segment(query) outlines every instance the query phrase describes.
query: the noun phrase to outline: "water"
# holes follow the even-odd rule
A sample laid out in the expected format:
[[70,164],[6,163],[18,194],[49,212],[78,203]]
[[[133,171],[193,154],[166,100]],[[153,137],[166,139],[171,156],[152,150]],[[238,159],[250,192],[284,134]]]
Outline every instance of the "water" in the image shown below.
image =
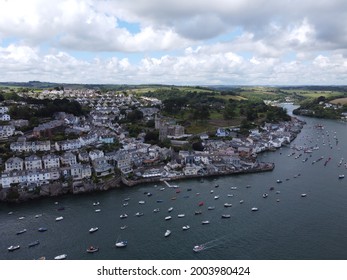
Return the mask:
[[[315,150],[310,154],[296,151],[295,155],[287,157],[294,151],[288,147],[260,155],[258,160],[275,162],[276,168],[271,172],[222,177],[211,179],[178,181],[174,183],[180,186],[181,193],[176,193],[175,189],[168,188],[162,183],[141,185],[136,187],[119,189],[101,193],[43,199],[18,205],[0,204],[0,259],[36,259],[42,256],[51,259],[60,254],[67,254],[69,259],[279,259],[347,259],[347,234],[347,220],[345,216],[347,209],[347,179],[338,179],[339,174],[347,174],[347,170],[344,164],[337,166],[341,158],[347,159],[347,136],[346,123],[336,121],[302,118],[308,123],[293,143],[298,146],[319,146],[319,150]],[[117,239],[128,239],[128,247],[120,249],[114,246]],[[206,250],[196,253],[192,250],[194,246],[209,242]],[[99,253],[89,254],[85,251],[90,245],[99,246]],[[7,252],[7,247],[18,244],[22,247],[18,251]],[[28,244],[36,240],[41,241],[38,246],[28,248]],[[221,219],[221,214],[231,214],[231,219]],[[40,227],[47,227],[48,231],[40,233],[36,230]],[[324,130],[315,129],[316,124],[324,124]],[[99,227],[97,232],[89,233],[90,227]],[[173,231],[169,237],[163,237],[167,229]],[[124,199],[129,197],[128,206],[123,207]],[[123,213],[129,214],[127,219],[118,218]],[[181,226],[190,225],[190,229],[184,232]],[[15,234],[24,228],[28,231],[20,235]],[[211,224],[201,225],[202,220],[209,220]],[[195,210],[202,210],[202,215],[194,215]],[[62,221],[56,222],[55,217],[64,216]],[[232,203],[232,207],[225,208],[223,203]],[[144,216],[136,217],[135,212],[143,212]],[[324,160],[311,164],[323,155]],[[167,215],[173,216],[170,221],[164,220]],[[100,201],[100,206],[92,206],[95,201]],[[257,207],[260,211],[252,212],[251,207]],[[176,217],[181,213],[185,213],[185,217],[181,218]],[[207,210],[208,206],[215,206],[215,210]],[[330,157],[332,159],[324,166],[325,160]],[[262,197],[263,193],[270,194],[266,199]],[[169,214],[167,208],[174,207],[173,211]],[[152,196],[148,197],[144,192],[152,192]],[[160,212],[154,213],[154,208],[160,208]],[[124,225],[128,226],[124,231],[119,228]],[[65,207],[64,211],[58,211],[58,207]],[[197,206],[200,201],[204,202],[204,206]],[[283,180],[281,184],[275,183],[278,179]],[[146,204],[139,204],[139,200],[144,200]],[[303,153],[300,158],[295,158],[299,153]],[[301,193],[306,193],[307,197],[301,197]],[[214,195],[220,195],[219,199],[214,199]],[[97,214],[94,209],[102,209]],[[160,204],[156,200],[164,200]],[[13,210],[12,216],[7,214]],[[236,191],[230,187],[237,187]],[[38,213],[41,217],[35,218]]]

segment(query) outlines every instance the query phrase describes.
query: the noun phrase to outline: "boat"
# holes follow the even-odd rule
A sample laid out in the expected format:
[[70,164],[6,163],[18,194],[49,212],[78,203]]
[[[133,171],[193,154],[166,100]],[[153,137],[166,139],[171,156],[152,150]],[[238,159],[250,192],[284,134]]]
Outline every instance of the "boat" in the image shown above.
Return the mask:
[[60,217],[58,217],[54,220],[59,221],[63,220],[63,218],[61,215]]
[[168,237],[171,233],[171,231],[170,230],[166,230],[165,234],[163,235],[166,237]]
[[230,203],[226,203],[225,202],[224,207],[232,207],[232,204]]
[[147,195],[148,197],[152,196],[152,193],[148,192]]
[[179,193],[181,192],[180,189],[178,189],[174,192]]
[[278,183],[282,183],[282,180],[277,179],[279,180],[275,181]]
[[161,190],[159,191],[164,191],[166,189],[163,187],[159,189]]
[[215,206],[210,206],[209,205],[208,210],[214,210],[215,208]]
[[274,187],[272,186],[268,189],[271,191],[275,190],[274,189]]
[[265,192],[263,195],[263,198],[267,198],[268,196],[267,192],[266,194]]
[[217,184],[216,183],[215,188],[218,188],[220,186]]
[[228,197],[233,197],[233,194],[227,194]]
[[173,217],[170,216],[167,216],[166,215],[165,220],[169,220]]
[[16,234],[19,235],[24,233],[28,230],[24,229],[22,230],[17,232]]
[[211,190],[210,192],[211,194],[214,193],[214,190]]
[[198,206],[203,206],[204,204],[204,202],[200,202],[199,201]]
[[342,179],[346,176],[342,174],[337,177],[340,179]]
[[9,214],[7,215],[12,215],[14,213],[11,211],[7,213]]
[[155,213],[159,212],[161,210],[158,208],[156,208],[152,211]]
[[65,210],[65,207],[62,206],[62,207],[57,208],[58,211],[62,211]]
[[37,230],[40,232],[44,232],[47,231],[47,228],[43,227],[41,227]]
[[20,220],[22,220],[26,217],[23,216],[18,218]]
[[199,215],[202,214],[202,211],[195,211],[195,215]]
[[121,214],[120,217],[120,219],[124,219],[128,217],[129,216],[125,213],[126,214]]
[[190,188],[188,188],[187,191],[192,191],[192,189]]
[[116,241],[115,246],[115,247],[119,248],[123,248],[127,246],[128,243],[127,240],[119,240],[121,241]]
[[86,252],[89,253],[94,253],[99,251],[99,248],[98,247],[90,246],[87,250],[86,248]]
[[182,230],[186,230],[190,229],[190,226],[188,225],[186,225],[182,227]]
[[140,212],[138,212],[134,215],[138,217],[145,215],[143,214],[145,213]]
[[100,202],[95,202],[94,201],[93,206],[96,206],[100,205]]
[[302,193],[301,196],[302,197],[306,197],[308,195],[306,193]]
[[205,249],[205,246],[203,245],[196,245],[193,247],[193,251],[195,252],[199,252]]
[[250,209],[252,210],[250,211],[258,211],[258,208],[254,207]]
[[131,199],[128,197],[123,200],[124,201],[129,201]]
[[139,204],[145,204],[145,201],[141,200],[140,202],[139,200]]
[[235,190],[238,188],[236,187],[232,187],[229,189]]
[[203,225],[208,224],[211,222],[207,220],[203,221],[202,222]]
[[177,197],[175,196],[170,199],[172,200],[176,200]]
[[242,204],[244,201],[245,200],[240,200],[240,204]]
[[123,230],[127,228],[129,226],[125,225],[123,226],[121,226],[120,229]]
[[59,255],[55,257],[54,256],[54,260],[62,260],[67,258],[67,254],[63,254]]
[[100,212],[102,210],[100,209],[95,209],[95,212]]
[[39,240],[37,240],[33,242],[28,244],[28,247],[32,247],[36,246],[40,244]]
[[39,214],[35,215],[35,218],[38,218],[42,216],[42,214]]
[[11,252],[16,250],[20,248],[20,245],[12,245],[6,249],[9,249],[7,250]]
[[215,201],[217,199],[219,199],[219,195],[218,195],[214,196]]
[[164,202],[162,201],[164,200],[158,200],[155,202],[160,203]]
[[92,233],[97,231],[98,229],[98,227],[93,227],[89,229],[89,233]]
[[173,207],[170,207],[168,210],[168,212],[171,212],[173,209]]
[[225,218],[229,218],[232,216],[229,214],[223,214],[221,217],[225,219]]
[[181,213],[183,214],[178,214],[178,218],[182,218],[185,217],[185,214]]

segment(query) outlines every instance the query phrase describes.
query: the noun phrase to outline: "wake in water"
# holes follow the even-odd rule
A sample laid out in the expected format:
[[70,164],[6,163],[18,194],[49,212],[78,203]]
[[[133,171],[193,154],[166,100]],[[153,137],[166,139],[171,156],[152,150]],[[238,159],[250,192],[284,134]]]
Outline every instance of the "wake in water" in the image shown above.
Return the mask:
[[213,248],[214,247],[220,246],[224,244],[227,240],[227,235],[226,235],[219,238],[215,239],[212,240],[199,245],[194,246],[193,251],[198,252]]

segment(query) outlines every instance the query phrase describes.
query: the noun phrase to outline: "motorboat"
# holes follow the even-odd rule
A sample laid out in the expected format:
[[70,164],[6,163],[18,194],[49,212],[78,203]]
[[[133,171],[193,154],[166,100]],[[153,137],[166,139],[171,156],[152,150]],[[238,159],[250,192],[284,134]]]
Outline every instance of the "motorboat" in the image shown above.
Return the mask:
[[11,252],[19,249],[20,247],[20,245],[12,245],[6,249],[9,249],[7,250]]
[[204,202],[200,202],[199,201],[198,206],[203,206],[204,204]]
[[67,258],[67,254],[63,254],[59,255],[55,257],[54,256],[54,260],[62,260]]
[[149,197],[153,195],[152,193],[148,192],[147,195]]
[[211,194],[214,193],[214,190],[211,190],[210,192]]
[[89,229],[89,233],[92,233],[97,231],[98,229],[98,227],[93,227]]
[[346,176],[342,174],[337,177],[340,179],[342,179]]
[[124,202],[122,206],[125,207],[129,205],[129,203],[127,201],[125,204]]
[[54,220],[59,221],[63,220],[63,218],[61,215],[60,217],[58,217]]
[[242,204],[244,201],[245,200],[240,200],[240,204]]
[[16,234],[19,235],[24,233],[28,230],[27,229],[23,229],[23,230],[17,232]]
[[230,187],[230,189],[235,190],[238,188],[236,187]]
[[145,204],[145,201],[141,200],[140,202],[139,200],[139,204]]
[[135,215],[135,216],[140,217],[144,215],[145,214],[141,212],[137,212]]
[[223,214],[221,217],[225,219],[228,218],[232,217],[231,216],[230,214]]
[[47,228],[43,227],[41,227],[37,230],[40,232],[44,232],[47,231]]
[[160,203],[164,202],[162,201],[164,200],[158,200],[155,202]]
[[214,196],[215,201],[217,199],[219,199],[219,195],[218,195]]
[[100,209],[95,209],[95,212],[100,212],[102,210]]
[[203,245],[196,245],[193,247],[193,251],[195,252],[199,252],[205,249],[205,246]]
[[186,230],[190,229],[190,226],[188,225],[184,225],[182,228],[182,230]]
[[227,194],[228,197],[233,197],[233,194]]
[[211,222],[207,220],[203,221],[202,222],[203,225],[208,224]]
[[214,210],[215,208],[215,206],[210,206],[206,209],[210,210]]
[[38,218],[42,216],[42,214],[39,214],[35,215],[35,218]]
[[171,212],[173,209],[173,207],[169,207],[171,208],[168,208],[168,212]]
[[22,220],[26,217],[22,216],[17,219]]
[[99,248],[97,247],[91,246],[85,251],[88,253],[94,253],[99,251]]
[[120,217],[120,219],[124,219],[128,217],[129,216],[125,213],[126,214],[121,214]]
[[171,233],[171,231],[170,230],[166,230],[165,234],[163,235],[166,237],[168,237]]
[[255,207],[251,208],[251,211],[258,211],[259,209]]
[[199,215],[202,214],[202,211],[195,211],[195,215]]
[[263,198],[267,198],[268,196],[267,192],[266,194],[265,192],[263,195]]
[[125,240],[119,240],[121,241],[117,241],[115,244],[116,247],[119,248],[123,248],[127,246],[128,242]]
[[7,215],[12,215],[13,213],[13,211],[11,211],[7,213],[9,214]]
[[232,207],[232,204],[230,203],[226,203],[225,202],[224,207]]
[[39,240],[37,240],[33,242],[28,244],[28,247],[32,247],[36,246],[40,244]]
[[178,218],[182,218],[185,217],[185,214],[181,213],[183,214],[178,214]]
[[100,202],[95,202],[94,201],[93,206],[96,206],[100,205]]
[[156,208],[152,211],[155,213],[159,212],[161,210],[158,208]]
[[282,183],[282,180],[277,179],[279,180],[275,181],[278,183]]
[[302,197],[306,197],[308,195],[306,193],[302,193],[301,196]]
[[131,199],[128,197],[123,200],[124,201],[129,201]]
[[167,216],[166,215],[165,220],[169,220],[173,217],[170,216]]
[[123,226],[121,226],[120,229],[123,230],[127,228],[129,226],[125,225]]

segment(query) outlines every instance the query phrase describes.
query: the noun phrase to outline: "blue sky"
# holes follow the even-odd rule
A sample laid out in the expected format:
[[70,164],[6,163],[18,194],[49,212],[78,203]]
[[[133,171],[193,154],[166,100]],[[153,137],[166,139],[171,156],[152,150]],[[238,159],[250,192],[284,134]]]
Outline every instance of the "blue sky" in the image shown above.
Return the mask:
[[126,83],[130,84],[161,83],[187,85],[230,84],[259,85],[286,85],[347,84],[347,30],[342,23],[347,19],[347,2],[342,0],[290,0],[286,1],[262,0],[217,0],[213,1],[197,0],[166,0],[164,5],[162,0],[62,0],[58,1],[38,0],[0,0],[0,81],[20,81],[37,80],[55,82],[98,83]]

